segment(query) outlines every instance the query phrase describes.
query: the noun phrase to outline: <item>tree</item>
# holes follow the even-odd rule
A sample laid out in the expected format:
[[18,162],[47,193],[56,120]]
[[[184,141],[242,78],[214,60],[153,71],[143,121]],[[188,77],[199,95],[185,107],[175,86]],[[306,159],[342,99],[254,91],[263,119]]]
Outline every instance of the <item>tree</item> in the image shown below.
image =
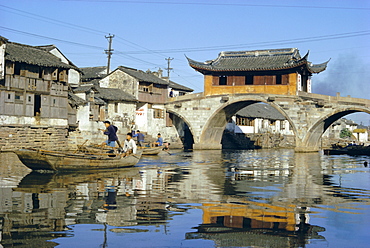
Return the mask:
[[350,138],[352,136],[352,132],[347,128],[345,128],[341,130],[340,134],[340,138]]

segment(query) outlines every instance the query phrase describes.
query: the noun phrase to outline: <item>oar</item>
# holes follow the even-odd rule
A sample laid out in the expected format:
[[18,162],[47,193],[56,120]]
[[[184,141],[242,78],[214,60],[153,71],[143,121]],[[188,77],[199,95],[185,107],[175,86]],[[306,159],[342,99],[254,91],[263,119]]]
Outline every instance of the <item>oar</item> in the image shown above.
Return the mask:
[[78,148],[82,148],[86,143],[88,140],[87,138],[84,143],[81,145],[80,146],[80,147],[78,145],[77,144],[77,149],[72,153],[75,153],[80,149]]
[[169,155],[173,155],[171,153],[166,150],[161,150],[167,152]]

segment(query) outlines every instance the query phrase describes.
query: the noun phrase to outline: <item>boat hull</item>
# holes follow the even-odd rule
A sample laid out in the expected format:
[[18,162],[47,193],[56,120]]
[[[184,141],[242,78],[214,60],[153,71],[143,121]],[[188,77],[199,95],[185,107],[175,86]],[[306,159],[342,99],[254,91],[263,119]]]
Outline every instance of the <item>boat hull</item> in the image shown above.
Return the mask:
[[326,149],[324,150],[324,154],[329,155],[341,155],[345,154],[350,155],[365,155],[370,156],[370,146],[365,147],[363,146],[350,146],[352,147],[348,147],[339,149]]
[[144,148],[142,149],[143,153],[141,154],[146,155],[157,155],[162,151],[163,147],[154,147],[152,148]]
[[120,157],[119,155],[105,154],[77,154],[40,150],[22,149],[15,152],[22,163],[32,170],[42,170],[65,171],[90,170],[119,168],[130,167],[136,165],[140,159],[142,151],[140,151],[136,154],[125,157]]

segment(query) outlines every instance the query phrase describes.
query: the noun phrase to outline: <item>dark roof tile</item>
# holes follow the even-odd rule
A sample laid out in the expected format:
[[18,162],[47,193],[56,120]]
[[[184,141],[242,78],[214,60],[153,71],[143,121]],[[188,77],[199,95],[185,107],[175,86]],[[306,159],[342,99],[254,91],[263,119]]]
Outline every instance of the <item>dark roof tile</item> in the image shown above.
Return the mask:
[[257,103],[248,106],[240,110],[236,113],[237,116],[249,118],[260,118],[274,120],[285,120],[286,118],[277,110],[273,107],[267,104]]
[[120,89],[114,88],[103,88],[96,85],[92,85],[90,84],[88,85],[83,85],[78,87],[74,89],[73,90],[74,93],[85,93],[90,92],[92,89],[95,93],[94,97],[99,98],[103,100],[114,101],[131,101],[136,102],[137,100],[134,96]]
[[83,72],[83,76],[82,74],[81,78],[84,82],[85,81],[93,79],[100,79],[106,76],[107,68],[106,66],[99,66],[95,67],[83,67],[79,69]]
[[308,70],[313,73],[318,73],[326,69],[326,66],[329,61],[318,65],[314,65],[310,62],[307,61],[308,53],[302,59],[297,48],[287,48],[285,49],[254,50],[252,51],[241,51],[221,52],[216,59],[204,62],[198,62],[187,58],[190,66],[199,72],[204,73],[212,71],[216,72],[239,71],[256,71],[279,70],[294,68],[303,65],[307,65]]
[[152,83],[165,85],[169,85],[169,82],[160,78],[156,76],[151,73],[147,73],[142,71],[131,68],[120,66],[116,69],[118,69],[126,73],[135,78],[140,82],[147,82]]
[[78,69],[75,66],[64,63],[57,57],[46,50],[38,47],[21,44],[12,42],[7,42],[5,49],[5,59],[14,62],[20,62],[38,66],[51,67],[62,68],[71,69],[69,68]]
[[177,90],[180,90],[188,92],[193,92],[194,90],[185,86],[179,84],[172,81],[169,81],[169,87]]
[[71,92],[68,92],[68,97],[69,103],[73,106],[83,105],[87,103],[88,102],[83,99],[77,96]]

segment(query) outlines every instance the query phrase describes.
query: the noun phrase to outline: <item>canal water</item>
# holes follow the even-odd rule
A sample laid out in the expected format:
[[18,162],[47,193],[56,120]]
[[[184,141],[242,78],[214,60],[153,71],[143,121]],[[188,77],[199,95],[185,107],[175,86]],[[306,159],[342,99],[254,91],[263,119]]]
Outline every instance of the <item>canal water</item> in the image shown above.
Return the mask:
[[0,153],[0,247],[208,247],[369,247],[370,199],[370,168],[363,165],[365,161],[370,162],[370,157],[326,156],[319,153],[295,154],[293,150],[208,151],[183,152],[179,150],[150,157],[143,157],[136,167],[95,173],[41,174],[29,171],[12,153]]

